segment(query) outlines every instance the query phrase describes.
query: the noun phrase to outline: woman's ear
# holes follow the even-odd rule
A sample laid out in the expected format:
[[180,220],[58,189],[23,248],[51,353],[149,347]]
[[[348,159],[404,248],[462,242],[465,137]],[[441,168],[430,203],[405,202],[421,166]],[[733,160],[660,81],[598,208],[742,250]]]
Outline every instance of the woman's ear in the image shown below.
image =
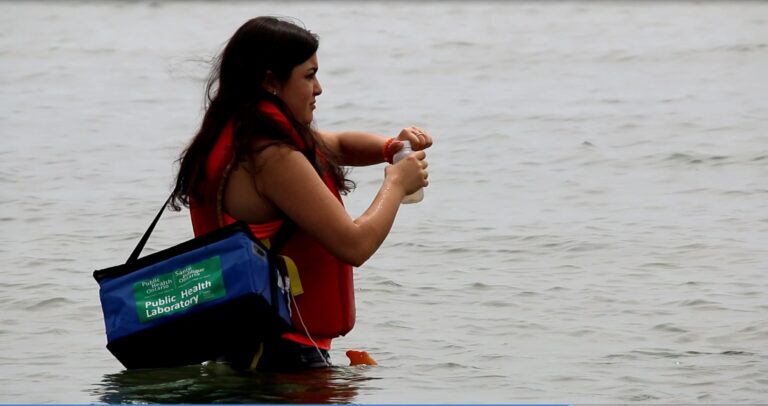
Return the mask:
[[263,80],[262,86],[266,91],[274,95],[278,95],[278,88],[279,90],[278,82],[275,77],[272,71],[267,70],[264,81]]

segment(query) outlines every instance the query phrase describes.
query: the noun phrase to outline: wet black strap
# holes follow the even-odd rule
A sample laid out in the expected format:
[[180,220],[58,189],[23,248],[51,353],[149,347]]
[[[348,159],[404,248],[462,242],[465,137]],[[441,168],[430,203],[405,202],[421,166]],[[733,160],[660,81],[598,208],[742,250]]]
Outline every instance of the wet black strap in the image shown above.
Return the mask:
[[277,233],[270,243],[270,251],[276,255],[278,255],[280,250],[284,247],[296,229],[296,225],[291,219],[286,216]]
[[[296,229],[296,225],[287,216],[284,221],[273,240],[270,247],[269,251],[276,255],[282,249]],[[150,225],[127,260],[126,264],[131,263],[137,260],[165,209],[169,204],[172,198],[171,194],[160,209]]]
[[171,201],[172,195],[170,195],[161,208],[148,228],[131,254],[126,262],[126,264],[136,261],[141,253],[149,238],[156,225],[163,213],[166,207]]

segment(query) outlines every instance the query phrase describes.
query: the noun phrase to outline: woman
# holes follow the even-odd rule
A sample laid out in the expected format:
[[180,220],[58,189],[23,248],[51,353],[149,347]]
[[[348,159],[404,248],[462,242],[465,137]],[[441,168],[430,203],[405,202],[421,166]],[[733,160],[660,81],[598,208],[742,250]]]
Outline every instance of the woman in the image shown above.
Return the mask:
[[[351,266],[360,266],[375,252],[389,233],[402,198],[428,185],[424,150],[433,144],[430,135],[415,126],[403,129],[395,139],[358,132],[335,133],[316,131],[311,126],[317,98],[323,91],[318,81],[317,36],[290,22],[270,17],[259,17],[246,22],[232,37],[221,54],[207,86],[208,106],[199,131],[182,155],[171,206],[177,210],[183,205],[190,207],[194,232],[201,235],[238,220],[248,223],[258,239],[274,240],[279,230],[293,229],[280,252],[291,277],[293,331],[263,343],[255,344],[252,356],[231,361],[237,365],[263,370],[291,370],[330,365],[328,355],[332,339],[351,331],[355,316]],[[340,194],[349,191],[352,185],[341,166],[364,166],[390,161],[405,140],[409,141],[416,152],[394,165],[386,167],[384,181],[369,208],[358,219],[352,219],[344,209]]]

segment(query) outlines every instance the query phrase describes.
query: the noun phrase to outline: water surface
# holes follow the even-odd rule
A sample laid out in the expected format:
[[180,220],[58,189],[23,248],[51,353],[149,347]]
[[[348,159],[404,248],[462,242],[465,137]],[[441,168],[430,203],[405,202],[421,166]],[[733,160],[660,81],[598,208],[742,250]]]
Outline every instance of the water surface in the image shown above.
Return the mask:
[[[20,2],[0,2],[0,132],[0,259],[5,266],[0,291],[0,402],[69,403],[193,402],[480,403],[768,403],[768,167],[768,106],[765,102],[768,55],[768,4],[757,2],[479,2],[468,3],[346,2]],[[357,327],[337,342],[331,356],[340,367],[315,374],[242,376],[216,365],[149,371],[127,371],[107,352],[97,287],[90,272],[124,261],[168,193],[174,169],[173,161],[199,125],[206,63],[244,20],[260,14],[294,15],[321,36],[319,76],[325,91],[318,101],[317,126],[327,130],[362,129],[392,135],[412,123],[430,129],[437,142],[429,154],[431,184],[422,203],[401,208],[393,232],[375,256],[356,272]],[[166,214],[150,242],[151,252],[192,237],[187,212]],[[352,216],[363,213],[381,181],[383,167],[354,169],[359,188],[345,199]],[[381,365],[373,368],[345,368],[345,350],[367,349]]]

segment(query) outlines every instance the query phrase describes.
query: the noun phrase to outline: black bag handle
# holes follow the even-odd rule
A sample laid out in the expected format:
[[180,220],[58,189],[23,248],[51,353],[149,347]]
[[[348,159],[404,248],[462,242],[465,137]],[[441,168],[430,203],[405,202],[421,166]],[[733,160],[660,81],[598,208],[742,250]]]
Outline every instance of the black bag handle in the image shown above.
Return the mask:
[[129,257],[126,262],[126,264],[132,263],[137,260],[139,256],[146,244],[157,223],[162,215],[166,207],[170,202],[173,195],[170,195],[165,202],[146,231]]
[[[171,194],[160,209],[129,257],[125,263],[128,264],[136,261],[143,250],[150,236],[163,213],[166,207],[169,205],[173,195]],[[274,238],[269,250],[271,252],[276,254],[281,250],[295,230],[296,226],[295,223],[286,216],[284,221]]]

